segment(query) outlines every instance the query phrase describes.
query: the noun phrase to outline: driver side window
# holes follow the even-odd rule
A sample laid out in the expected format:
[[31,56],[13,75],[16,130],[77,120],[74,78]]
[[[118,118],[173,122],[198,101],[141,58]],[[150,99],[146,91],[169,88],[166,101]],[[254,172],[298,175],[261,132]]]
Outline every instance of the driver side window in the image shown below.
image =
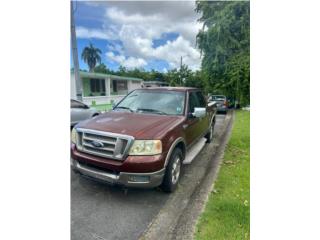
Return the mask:
[[200,107],[200,104],[196,94],[196,92],[189,92],[189,108],[188,112],[191,113],[195,112],[194,111],[195,106],[196,107]]
[[196,92],[198,100],[200,105],[199,106],[203,108],[206,107],[206,102],[204,97],[202,93],[199,91],[200,92]]

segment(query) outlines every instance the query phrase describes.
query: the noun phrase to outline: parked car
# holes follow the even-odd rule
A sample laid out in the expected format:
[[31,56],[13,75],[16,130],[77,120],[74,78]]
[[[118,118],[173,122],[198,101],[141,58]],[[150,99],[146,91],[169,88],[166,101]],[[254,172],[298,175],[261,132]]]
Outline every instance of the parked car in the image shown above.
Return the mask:
[[234,108],[235,108],[235,104],[236,100],[233,98],[227,98],[228,107],[229,109]]
[[221,112],[226,113],[228,109],[229,105],[228,107],[228,101],[226,96],[222,95],[212,95],[209,97],[209,101],[212,102],[216,102],[217,104],[217,108],[218,112]]
[[93,108],[91,108],[85,104],[79,101],[71,99],[71,108],[70,112],[71,116],[71,127],[75,126],[75,125],[81,121],[94,117],[100,114],[101,113],[97,110]]
[[173,192],[176,188],[181,174],[182,163],[190,163],[206,143],[212,142],[216,115],[216,103],[207,103],[201,91],[195,88],[183,88],[159,87],[157,88],[146,88],[134,90],[119,102],[112,110],[97,117],[77,124],[72,132],[71,155],[71,165],[74,171],[83,175],[112,184],[122,185],[128,187],[135,187],[152,188],[161,185],[164,191]]

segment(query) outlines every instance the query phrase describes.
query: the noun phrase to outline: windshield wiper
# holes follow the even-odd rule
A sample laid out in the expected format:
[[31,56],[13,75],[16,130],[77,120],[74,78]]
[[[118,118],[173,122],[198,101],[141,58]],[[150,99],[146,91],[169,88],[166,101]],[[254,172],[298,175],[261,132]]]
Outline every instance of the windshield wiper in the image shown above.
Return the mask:
[[167,115],[167,113],[154,109],[142,108],[137,108],[137,112],[138,111],[153,112],[154,113],[162,115]]
[[113,109],[115,109],[119,108],[120,109],[125,109],[131,111],[129,112],[133,112],[133,110],[131,108],[122,106],[118,106]]

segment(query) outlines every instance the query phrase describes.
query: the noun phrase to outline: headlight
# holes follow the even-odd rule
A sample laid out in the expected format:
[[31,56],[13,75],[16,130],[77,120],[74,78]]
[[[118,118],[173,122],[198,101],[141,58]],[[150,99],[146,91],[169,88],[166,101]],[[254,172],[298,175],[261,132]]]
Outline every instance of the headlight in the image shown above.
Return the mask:
[[76,128],[73,128],[71,134],[71,142],[75,144],[77,143],[77,135],[78,135],[76,130],[74,129]]
[[162,153],[162,144],[160,140],[135,140],[130,150],[129,155],[154,155]]

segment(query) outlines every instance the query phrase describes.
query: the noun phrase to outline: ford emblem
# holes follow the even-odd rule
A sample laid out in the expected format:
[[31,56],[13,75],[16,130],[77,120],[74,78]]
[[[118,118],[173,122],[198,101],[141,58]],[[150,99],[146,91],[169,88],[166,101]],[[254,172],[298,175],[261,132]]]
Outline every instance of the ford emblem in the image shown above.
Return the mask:
[[97,141],[92,141],[91,144],[93,147],[100,148],[104,146],[105,145],[101,142]]

